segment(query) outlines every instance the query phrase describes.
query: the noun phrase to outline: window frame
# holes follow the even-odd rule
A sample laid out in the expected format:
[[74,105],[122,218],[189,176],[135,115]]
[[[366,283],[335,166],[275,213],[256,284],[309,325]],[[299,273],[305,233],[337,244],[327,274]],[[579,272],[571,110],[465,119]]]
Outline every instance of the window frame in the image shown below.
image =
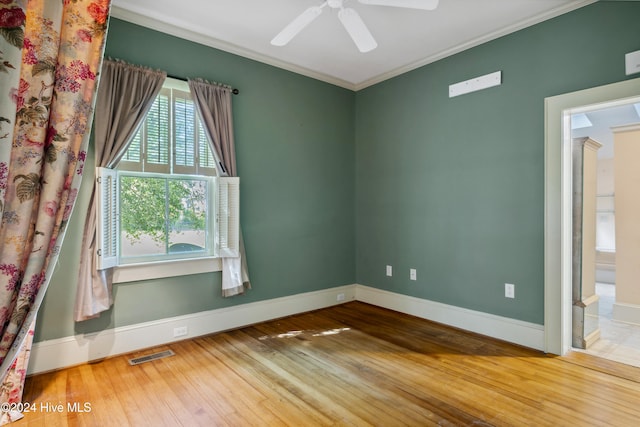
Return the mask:
[[[221,271],[221,257],[238,256],[239,252],[239,178],[217,176],[217,161],[209,143],[204,139],[213,161],[213,167],[202,166],[200,161],[202,137],[206,138],[206,133],[199,131],[200,116],[194,107],[194,166],[184,168],[175,164],[177,158],[175,139],[175,114],[171,90],[180,91],[182,96],[186,94],[191,98],[189,88],[186,82],[175,79],[167,78],[158,96],[169,96],[169,133],[170,137],[168,167],[149,167],[146,161],[146,138],[141,138],[139,162],[122,159],[115,169],[96,168],[96,183],[97,187],[96,202],[97,219],[96,246],[96,262],[98,270],[113,268],[113,283],[119,283],[182,275]],[[147,257],[134,260],[123,260],[120,253],[120,200],[119,187],[120,176],[156,176],[173,179],[188,178],[206,179],[209,183],[207,215],[214,213],[207,221],[207,239],[210,244],[210,251],[206,252],[174,254]],[[146,132],[146,119],[141,125],[141,132]]]
[[[217,204],[215,193],[218,183],[216,177],[198,175],[168,174],[157,173],[137,172],[122,170],[116,170],[116,174],[118,185],[118,193],[121,193],[121,178],[126,177],[154,178],[166,180],[174,180],[178,181],[187,180],[192,180],[203,181],[207,183],[207,195],[205,227],[205,246],[202,251],[192,253],[178,252],[174,253],[168,252],[162,255],[123,256],[121,244],[122,238],[122,230],[120,226],[117,230],[118,232],[117,238],[120,245],[118,253],[118,266],[124,266],[134,264],[145,264],[162,261],[171,261],[181,259],[194,259],[210,257],[214,257],[216,253],[216,230],[215,223],[217,219],[216,202]],[[121,198],[118,196],[118,204],[116,210],[120,219],[122,216],[122,207]],[[192,256],[184,256],[188,254]]]
[[[215,215],[208,224],[213,226],[213,253],[205,255],[187,256],[191,253],[186,252],[184,257],[175,257],[171,256],[135,262],[123,263],[120,258],[120,241],[118,237],[120,232],[119,183],[119,170],[104,168],[96,168],[96,193],[97,219],[96,242],[96,270],[114,268],[114,283],[184,275],[184,271],[194,274],[221,270],[220,258],[239,256],[239,211],[240,177],[207,177],[212,180],[213,202]],[[126,175],[130,171],[122,171]]]

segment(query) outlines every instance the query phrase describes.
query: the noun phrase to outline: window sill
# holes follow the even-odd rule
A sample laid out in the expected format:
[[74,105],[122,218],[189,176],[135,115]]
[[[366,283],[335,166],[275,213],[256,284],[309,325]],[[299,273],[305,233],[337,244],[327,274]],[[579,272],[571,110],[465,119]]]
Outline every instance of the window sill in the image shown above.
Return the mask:
[[137,281],[172,277],[221,271],[222,267],[221,258],[207,257],[206,258],[188,259],[142,263],[118,266],[114,268],[113,283],[124,283]]

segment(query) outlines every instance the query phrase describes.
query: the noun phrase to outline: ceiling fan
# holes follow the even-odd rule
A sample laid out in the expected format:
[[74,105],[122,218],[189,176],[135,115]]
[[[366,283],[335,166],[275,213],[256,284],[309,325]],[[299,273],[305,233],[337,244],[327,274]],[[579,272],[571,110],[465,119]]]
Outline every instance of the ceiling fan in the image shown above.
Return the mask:
[[[361,53],[369,52],[377,47],[377,43],[358,13],[354,9],[343,7],[343,2],[349,0],[327,0],[318,6],[312,6],[299,15],[271,40],[271,44],[277,46],[284,46],[320,15],[325,7],[338,10],[338,17]],[[433,10],[438,6],[439,0],[358,0],[361,4],[370,5],[385,6],[427,10]]]

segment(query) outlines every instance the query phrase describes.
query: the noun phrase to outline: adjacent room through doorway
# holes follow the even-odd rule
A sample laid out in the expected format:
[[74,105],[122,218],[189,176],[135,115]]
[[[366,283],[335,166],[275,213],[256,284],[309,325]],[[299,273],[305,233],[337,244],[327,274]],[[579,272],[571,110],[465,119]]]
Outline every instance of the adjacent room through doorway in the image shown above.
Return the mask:
[[[571,111],[571,139],[575,150],[582,150],[586,140],[594,151],[592,168],[573,161],[574,190],[573,197],[574,241],[591,242],[591,247],[583,245],[584,254],[574,246],[574,257],[581,265],[582,270],[591,270],[591,274],[580,275],[574,271],[574,281],[583,279],[582,287],[592,289],[593,310],[585,312],[585,319],[576,318],[580,311],[573,308],[573,327],[582,320],[590,329],[591,339],[577,344],[578,348],[593,355],[640,367],[640,324],[635,322],[633,317],[625,316],[624,309],[633,311],[634,296],[640,293],[636,275],[624,265],[636,258],[633,244],[622,244],[625,253],[620,253],[620,245],[616,246],[616,234],[624,241],[634,234],[634,222],[628,223],[624,218],[637,216],[633,203],[629,204],[619,197],[632,197],[636,190],[633,167],[625,169],[625,159],[631,155],[632,141],[626,143],[621,139],[621,135],[640,141],[640,129],[633,131],[640,123],[640,98],[621,101],[617,100],[603,105],[578,107]],[[591,188],[584,191],[575,190],[576,169],[590,175],[579,181],[590,184]],[[576,204],[576,200],[590,193],[594,203]],[[623,269],[622,283],[617,286],[617,266]],[[579,305],[591,296],[581,294]],[[622,191],[622,196],[616,197],[618,190]],[[620,295],[615,291],[622,286]],[[629,133],[636,132],[637,138]],[[575,221],[582,221],[576,227]],[[574,330],[574,348],[576,343]]]
[[[622,230],[610,227],[607,243],[607,229],[601,227],[601,236],[593,236],[592,252],[583,252],[593,255],[593,294],[578,295],[579,300],[573,296],[575,263],[574,254],[574,224],[581,224],[574,220],[573,198],[574,170],[572,166],[574,139],[604,139],[595,130],[596,124],[576,126],[580,113],[588,119],[590,114],[594,120],[611,112],[599,112],[614,107],[625,107],[632,119],[624,123],[613,123],[606,126],[615,128],[621,134],[628,135],[634,124],[640,122],[640,115],[635,106],[640,102],[640,78],[545,98],[545,343],[545,351],[563,355],[578,346],[574,340],[575,325],[573,313],[582,307],[583,323],[593,314],[600,321],[600,310],[604,316],[610,311],[612,321],[626,326],[630,323],[640,324],[633,316],[640,303],[629,299],[630,292],[620,285],[620,265],[622,246],[619,240]],[[617,221],[622,220],[620,201],[615,199],[627,191],[602,189],[593,191],[593,234],[596,234],[595,222]],[[615,269],[615,281],[602,276],[602,267],[608,257]],[[595,151],[607,152],[606,144],[595,141],[592,145]],[[591,335],[591,330],[582,337],[587,338],[592,346],[597,334]],[[639,157],[623,153],[619,158],[635,160]],[[598,260],[598,279],[595,271],[596,255]],[[617,288],[606,287],[606,282],[613,283]],[[604,339],[607,335],[600,332],[599,338]],[[579,134],[576,129],[583,129],[585,133]],[[596,215],[596,208],[601,211]]]

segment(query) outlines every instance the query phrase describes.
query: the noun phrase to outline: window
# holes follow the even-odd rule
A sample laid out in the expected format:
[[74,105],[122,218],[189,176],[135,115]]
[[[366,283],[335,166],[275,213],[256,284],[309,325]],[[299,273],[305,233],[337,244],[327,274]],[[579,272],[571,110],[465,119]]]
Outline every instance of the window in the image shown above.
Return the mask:
[[142,172],[154,172],[166,174],[187,174],[211,176],[216,176],[215,160],[206,137],[204,129],[197,114],[186,83],[172,79],[168,79],[154,102],[144,122],[134,137],[117,169]]
[[152,262],[230,256],[237,255],[239,232],[239,178],[216,177],[215,161],[186,83],[168,78],[116,169],[97,168],[98,192],[97,196],[98,226],[97,237],[98,269]]

